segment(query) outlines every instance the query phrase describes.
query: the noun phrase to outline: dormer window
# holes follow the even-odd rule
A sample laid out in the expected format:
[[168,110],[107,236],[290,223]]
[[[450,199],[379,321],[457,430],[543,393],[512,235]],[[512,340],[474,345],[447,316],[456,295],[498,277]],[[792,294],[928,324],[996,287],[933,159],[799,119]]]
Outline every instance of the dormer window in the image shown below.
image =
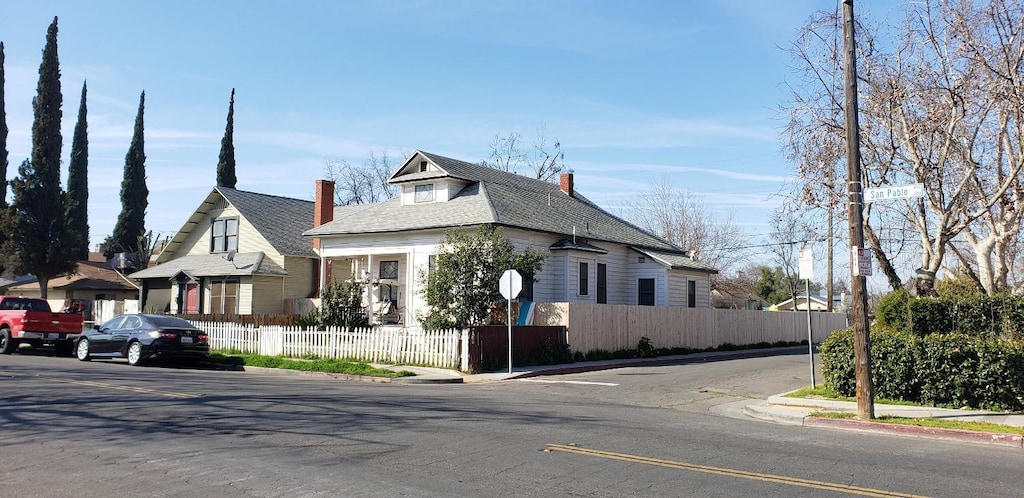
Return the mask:
[[421,161],[419,165],[419,172],[427,172],[428,170],[428,162],[426,161]]
[[226,252],[238,250],[238,234],[239,222],[238,218],[222,218],[213,220],[211,243],[211,252]]
[[415,192],[414,203],[426,203],[434,201],[434,185],[432,184],[415,185]]

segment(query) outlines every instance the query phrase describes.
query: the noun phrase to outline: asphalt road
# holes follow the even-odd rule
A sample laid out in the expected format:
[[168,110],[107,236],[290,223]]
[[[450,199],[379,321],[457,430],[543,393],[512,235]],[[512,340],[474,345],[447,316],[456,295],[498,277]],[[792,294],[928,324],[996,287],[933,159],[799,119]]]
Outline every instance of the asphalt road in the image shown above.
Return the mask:
[[1024,450],[770,424],[736,416],[744,398],[760,398],[808,383],[805,356],[744,359],[688,365],[622,369],[512,381],[456,385],[398,385],[210,370],[128,366],[124,361],[82,363],[72,359],[16,354],[0,358],[0,496],[211,496],[590,496],[1020,496]]

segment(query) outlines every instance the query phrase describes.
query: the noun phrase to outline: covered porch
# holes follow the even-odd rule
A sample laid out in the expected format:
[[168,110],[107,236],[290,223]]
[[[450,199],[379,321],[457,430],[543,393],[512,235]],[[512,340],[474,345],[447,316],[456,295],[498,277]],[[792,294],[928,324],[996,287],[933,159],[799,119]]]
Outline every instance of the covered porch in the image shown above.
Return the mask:
[[415,294],[417,273],[412,262],[416,260],[412,251],[401,252],[384,250],[379,252],[370,252],[364,251],[339,254],[322,255],[320,259],[320,282],[327,283],[334,281],[354,280],[362,286],[362,304],[370,325],[387,325],[402,326],[415,325],[414,305],[417,298]]

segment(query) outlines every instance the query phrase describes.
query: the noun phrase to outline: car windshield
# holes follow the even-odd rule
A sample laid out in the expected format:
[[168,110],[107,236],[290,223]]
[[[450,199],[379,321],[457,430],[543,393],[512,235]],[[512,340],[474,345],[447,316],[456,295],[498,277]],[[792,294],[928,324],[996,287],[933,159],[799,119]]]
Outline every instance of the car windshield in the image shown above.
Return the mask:
[[192,324],[185,320],[180,318],[167,316],[146,316],[147,320],[152,324],[160,328],[195,328]]

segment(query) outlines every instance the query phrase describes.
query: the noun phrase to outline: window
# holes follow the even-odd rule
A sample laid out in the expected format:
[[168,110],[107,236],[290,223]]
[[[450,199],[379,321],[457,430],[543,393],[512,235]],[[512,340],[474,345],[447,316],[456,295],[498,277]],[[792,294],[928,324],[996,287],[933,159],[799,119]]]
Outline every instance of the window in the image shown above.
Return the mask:
[[415,196],[414,201],[417,203],[433,202],[434,198],[433,184],[425,184],[421,185],[415,185]]
[[212,282],[211,291],[211,306],[210,313],[217,314],[237,314],[238,310],[238,305],[239,281],[236,279],[217,279]]
[[523,283],[521,291],[518,297],[519,301],[534,301],[534,277],[531,275],[527,276],[523,276]]
[[380,266],[379,279],[389,279],[398,280],[398,261],[381,261]]
[[211,247],[211,252],[225,252],[238,250],[238,232],[239,224],[237,218],[226,218],[213,220]]
[[655,279],[651,278],[642,278],[638,280],[638,304],[642,306],[655,306]]
[[692,280],[688,280],[688,285],[687,306],[691,308],[696,308],[696,281]]
[[607,304],[607,265],[603,263],[597,263],[597,303],[602,304]]
[[579,262],[579,296],[585,296],[589,295],[589,264],[585,262]]
[[428,162],[426,161],[421,161],[419,165],[419,172],[427,172],[428,170]]

